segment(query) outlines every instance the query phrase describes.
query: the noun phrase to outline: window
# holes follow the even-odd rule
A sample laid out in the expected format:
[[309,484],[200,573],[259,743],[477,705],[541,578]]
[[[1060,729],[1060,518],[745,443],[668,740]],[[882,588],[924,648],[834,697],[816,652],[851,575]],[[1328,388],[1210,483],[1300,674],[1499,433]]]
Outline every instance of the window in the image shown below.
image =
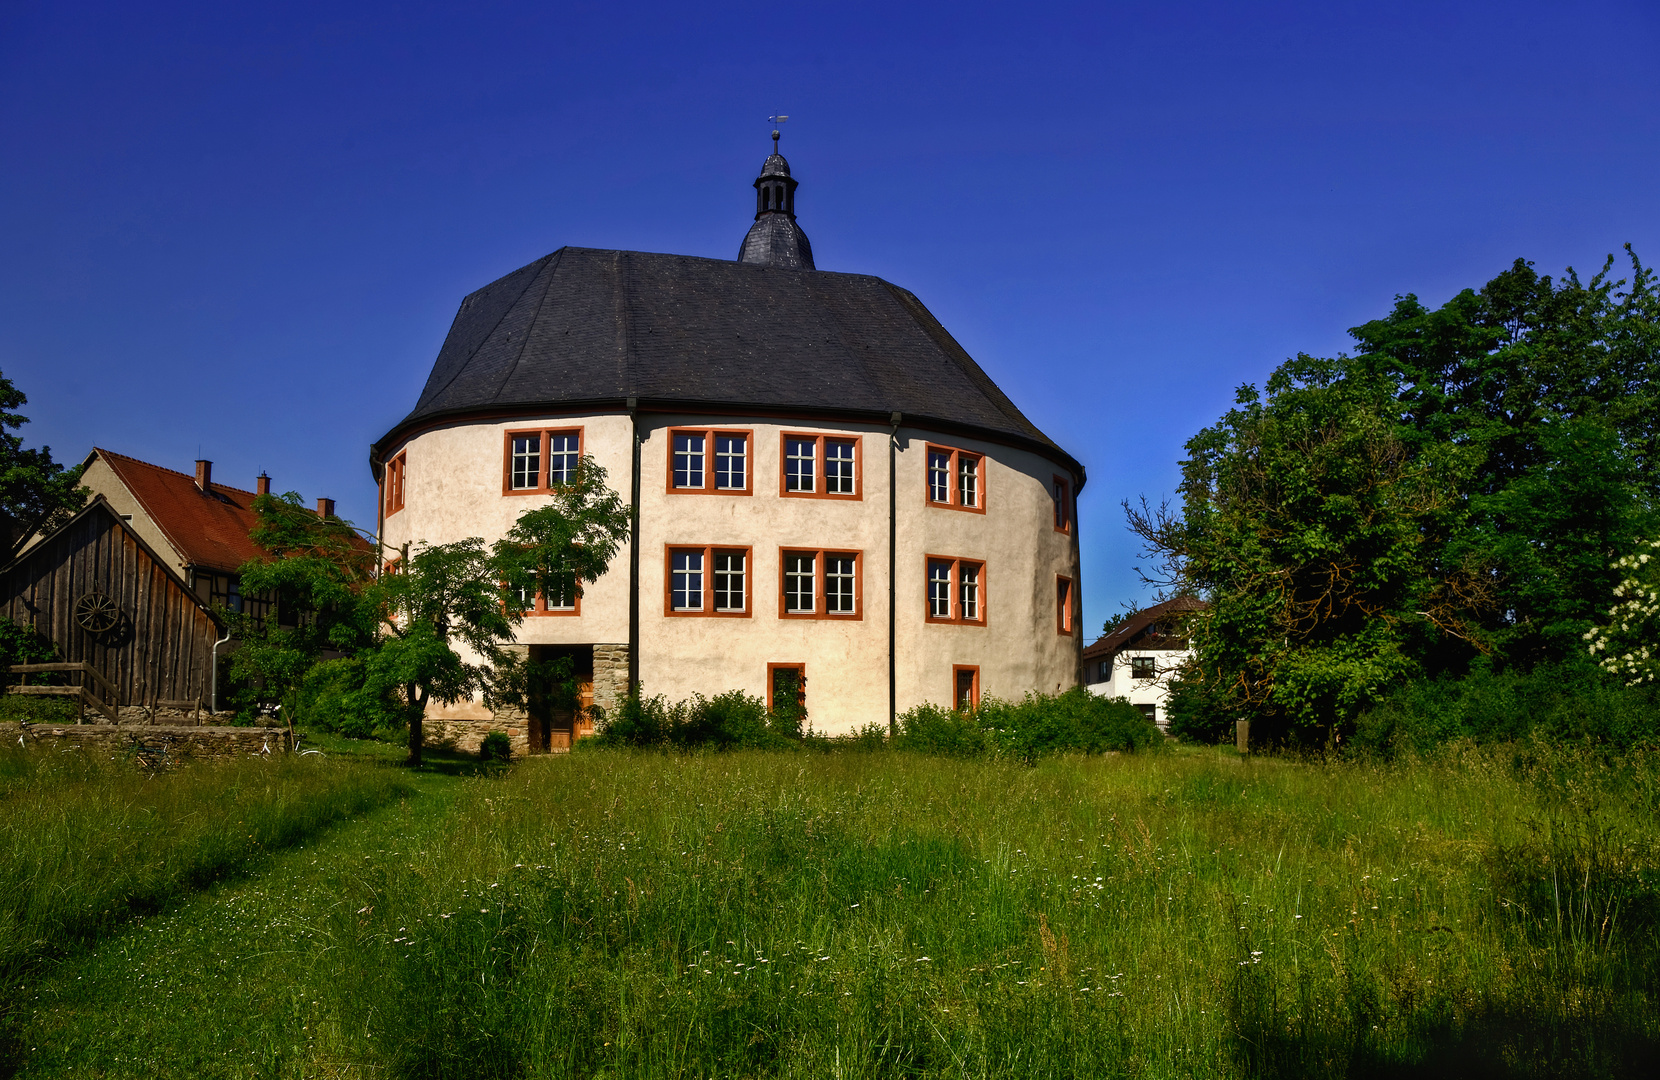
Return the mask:
[[1131,662],[1131,678],[1137,680],[1153,680],[1156,676],[1156,660],[1152,657],[1132,657]]
[[780,492],[783,496],[845,499],[862,498],[860,439],[828,436],[785,433],[782,437]]
[[927,501],[928,505],[984,513],[984,456],[951,447],[928,444],[926,448],[927,458]]
[[525,616],[580,616],[581,589],[574,572],[553,573],[551,587],[544,586],[533,590],[521,586],[510,598]]
[[1110,658],[1098,661],[1098,673],[1097,682],[1106,682],[1111,680],[1113,663]]
[[668,493],[702,493],[748,495],[752,490],[751,433],[747,431],[730,431],[673,428],[669,430],[669,448]]
[[1063,634],[1070,635],[1074,629],[1073,610],[1072,579],[1062,576],[1057,578],[1056,596],[1057,604],[1057,632]]
[[671,616],[706,615],[732,617],[749,617],[750,610],[751,548],[670,546],[666,550],[666,581],[665,614]]
[[1070,486],[1063,477],[1053,476],[1051,492],[1054,511],[1054,529],[1060,532],[1071,532]]
[[769,710],[777,713],[792,711],[799,719],[806,716],[806,675],[804,663],[792,662],[788,663],[769,663],[767,681],[768,696],[767,703]]
[[383,475],[383,482],[385,513],[388,517],[404,507],[404,482],[406,466],[406,453],[400,453],[386,463]]
[[985,565],[982,561],[930,555],[926,557],[927,602],[926,621],[937,623],[953,623],[984,626],[986,622]]
[[1157,712],[1156,705],[1152,704],[1141,704],[1135,706],[1142,714],[1149,723],[1157,724]]
[[780,617],[795,618],[862,619],[862,552],[851,551],[783,549],[780,553]]
[[979,676],[980,670],[978,666],[962,665],[954,665],[953,670],[953,707],[960,711],[969,711],[977,708],[980,698]]
[[516,495],[546,493],[555,485],[569,483],[574,479],[582,454],[582,428],[544,430],[510,431],[506,433],[503,493]]

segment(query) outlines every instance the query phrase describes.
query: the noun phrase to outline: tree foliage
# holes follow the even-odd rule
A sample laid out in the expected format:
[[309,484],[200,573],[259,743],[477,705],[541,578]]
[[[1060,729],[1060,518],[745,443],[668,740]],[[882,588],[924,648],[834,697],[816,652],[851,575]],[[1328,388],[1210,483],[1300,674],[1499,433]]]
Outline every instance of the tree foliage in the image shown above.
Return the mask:
[[1469,670],[1471,665],[1528,667],[1583,656],[1582,639],[1615,583],[1609,562],[1648,530],[1660,500],[1652,465],[1659,464],[1660,308],[1653,275],[1632,255],[1630,281],[1612,280],[1612,260],[1589,281],[1540,277],[1522,260],[1478,291],[1466,290],[1437,310],[1402,296],[1389,316],[1354,329],[1357,355],[1325,360],[1301,355],[1276,369],[1262,389],[1242,387],[1235,408],[1187,443],[1179,514],[1166,507],[1125,507],[1162,570],[1150,579],[1169,591],[1194,591],[1212,601],[1210,610],[1190,619],[1197,658],[1171,702],[1173,728],[1216,738],[1230,733],[1236,717],[1261,721],[1271,734],[1307,735],[1340,727],[1405,679]]
[[1607,613],[1607,621],[1583,634],[1588,652],[1604,670],[1620,678],[1629,686],[1653,684],[1660,673],[1660,539],[1638,544],[1635,551],[1621,556],[1612,566],[1622,577],[1612,592],[1616,601]]
[[35,533],[52,531],[68,521],[86,501],[88,492],[79,486],[81,466],[67,467],[53,461],[50,448],[26,449],[16,431],[30,421],[15,411],[27,403],[26,395],[0,373],[0,544],[4,545],[0,563],[9,562]]

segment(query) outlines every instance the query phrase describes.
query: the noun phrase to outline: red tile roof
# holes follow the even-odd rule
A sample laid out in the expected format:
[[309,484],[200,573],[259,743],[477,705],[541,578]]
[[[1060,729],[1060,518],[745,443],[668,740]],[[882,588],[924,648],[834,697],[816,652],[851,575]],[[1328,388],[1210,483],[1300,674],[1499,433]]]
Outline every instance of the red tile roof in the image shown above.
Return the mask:
[[1163,617],[1208,610],[1209,604],[1202,600],[1186,596],[1179,596],[1139,611],[1129,617],[1110,634],[1104,636],[1083,650],[1083,658],[1087,660],[1114,655],[1140,633]]
[[211,495],[198,490],[194,477],[95,447],[93,453],[103,458],[128,488],[187,564],[233,572],[248,560],[266,554],[248,539],[257,518],[251,508],[254,493],[216,483],[210,484]]

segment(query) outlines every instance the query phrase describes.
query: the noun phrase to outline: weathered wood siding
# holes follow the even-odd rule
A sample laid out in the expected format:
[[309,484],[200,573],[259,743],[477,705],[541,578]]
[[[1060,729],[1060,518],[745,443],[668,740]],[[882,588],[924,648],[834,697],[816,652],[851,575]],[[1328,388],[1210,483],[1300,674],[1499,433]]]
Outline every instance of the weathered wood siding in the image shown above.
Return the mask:
[[[6,570],[0,582],[0,614],[35,628],[56,643],[65,661],[91,663],[117,688],[120,704],[145,704],[155,700],[206,700],[210,693],[213,643],[223,632],[177,577],[100,500],[60,531],[32,549]],[[117,600],[124,620],[117,634],[93,635],[82,629],[73,617],[76,600],[95,589]]]

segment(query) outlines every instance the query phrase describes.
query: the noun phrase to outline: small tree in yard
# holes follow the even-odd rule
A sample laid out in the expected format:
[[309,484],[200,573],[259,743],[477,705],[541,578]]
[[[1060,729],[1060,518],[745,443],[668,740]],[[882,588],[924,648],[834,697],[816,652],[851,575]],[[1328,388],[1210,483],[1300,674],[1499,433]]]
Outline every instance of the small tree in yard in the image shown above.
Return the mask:
[[[576,589],[601,577],[628,534],[629,514],[618,495],[607,486],[605,469],[584,456],[569,483],[553,485],[550,503],[525,511],[506,536],[488,550],[480,537],[439,545],[423,545],[395,572],[382,577],[370,594],[382,621],[382,636],[364,658],[365,691],[374,695],[395,691],[404,703],[409,729],[410,761],[419,765],[423,746],[422,718],[428,702],[454,703],[480,694],[487,705],[524,702],[534,673],[505,646],[524,616],[525,600],[540,591]],[[473,658],[464,660],[454,646],[463,645]]]

